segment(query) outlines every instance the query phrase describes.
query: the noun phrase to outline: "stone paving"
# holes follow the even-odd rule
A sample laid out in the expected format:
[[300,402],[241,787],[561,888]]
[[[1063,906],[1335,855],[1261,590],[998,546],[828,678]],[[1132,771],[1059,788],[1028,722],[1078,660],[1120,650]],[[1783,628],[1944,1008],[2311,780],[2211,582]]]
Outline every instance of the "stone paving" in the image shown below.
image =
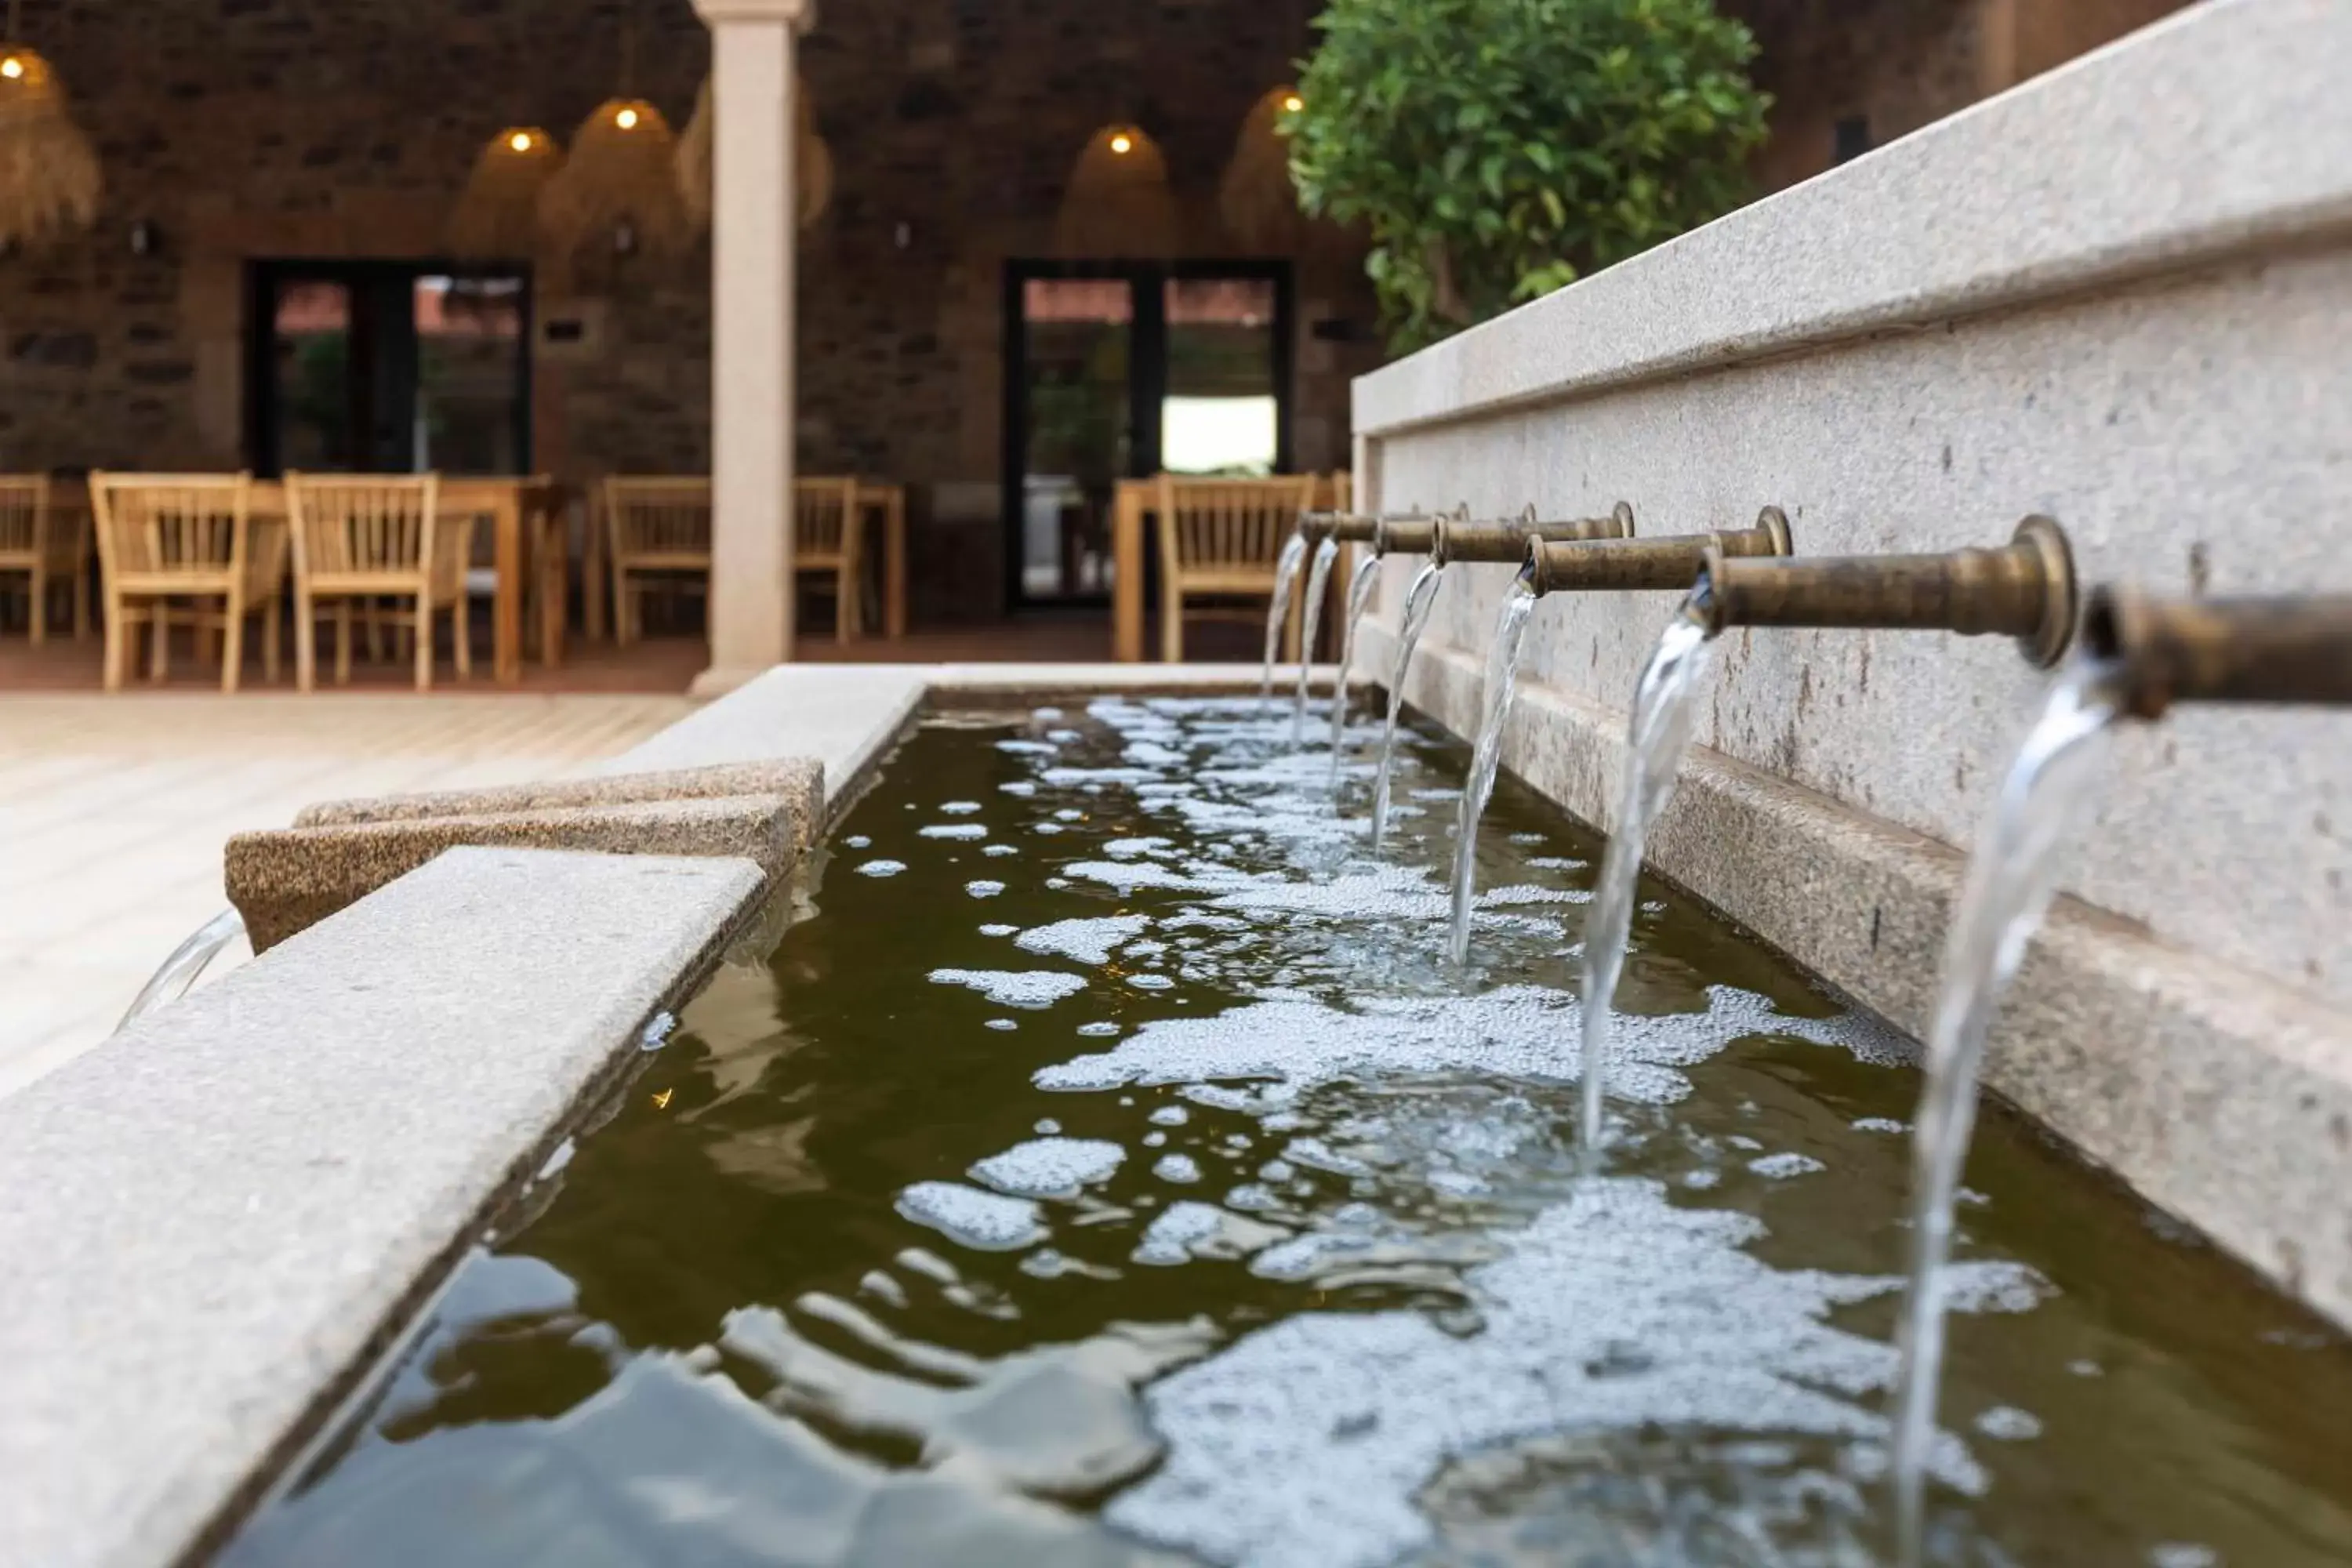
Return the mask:
[[[570,774],[635,743],[690,710],[683,697],[642,695],[208,695],[172,692],[0,697],[0,1096],[9,1093],[103,1039],[153,968],[179,941],[224,906],[221,849],[233,832],[287,825],[299,807],[318,800],[400,791],[479,786]],[[246,956],[242,943],[215,963],[215,975]]]

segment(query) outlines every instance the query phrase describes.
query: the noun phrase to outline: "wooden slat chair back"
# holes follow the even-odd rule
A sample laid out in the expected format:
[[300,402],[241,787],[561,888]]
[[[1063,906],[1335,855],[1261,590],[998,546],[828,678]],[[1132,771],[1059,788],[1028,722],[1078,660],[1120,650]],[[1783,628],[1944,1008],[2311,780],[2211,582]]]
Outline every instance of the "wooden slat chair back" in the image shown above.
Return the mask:
[[46,642],[52,590],[60,585],[70,585],[75,637],[86,636],[89,611],[87,569],[88,533],[79,513],[53,504],[51,482],[46,475],[0,475],[0,578],[23,574],[28,579],[29,639],[35,646]]
[[143,625],[151,632],[151,673],[160,680],[168,671],[170,627],[179,623],[222,635],[222,689],[236,691],[241,672],[244,620],[249,613],[263,614],[267,673],[273,681],[277,676],[278,605],[286,579],[286,537],[282,525],[252,518],[249,475],[148,475],[100,473],[90,475],[89,487],[106,607],[105,686],[117,690],[122,682],[131,634]]
[[836,640],[845,644],[859,634],[862,613],[860,587],[862,535],[858,479],[852,477],[798,478],[795,482],[794,575],[830,576],[835,601]]
[[642,632],[642,596],[649,586],[707,588],[711,561],[712,489],[708,478],[622,477],[607,478],[604,489],[616,638],[625,645],[637,641]]
[[[1235,610],[1227,605],[1192,605],[1191,600],[1271,599],[1279,552],[1313,500],[1318,480],[1312,476],[1243,480],[1184,479],[1162,474],[1158,484],[1158,516],[1161,559],[1163,654],[1170,662],[1182,661],[1183,622],[1187,615],[1244,618],[1264,614],[1264,605]],[[1292,641],[1296,640],[1295,604]]]
[[465,611],[464,573],[473,531],[471,519],[441,518],[436,475],[319,475],[289,473],[284,483],[292,524],[295,574],[298,686],[306,692],[315,686],[315,622],[324,600],[338,622],[337,680],[349,681],[353,610],[379,599],[409,599],[415,634],[415,683],[420,691],[431,689],[434,663],[433,615],[446,607],[457,621],[456,664],[461,676],[471,671],[461,620]]

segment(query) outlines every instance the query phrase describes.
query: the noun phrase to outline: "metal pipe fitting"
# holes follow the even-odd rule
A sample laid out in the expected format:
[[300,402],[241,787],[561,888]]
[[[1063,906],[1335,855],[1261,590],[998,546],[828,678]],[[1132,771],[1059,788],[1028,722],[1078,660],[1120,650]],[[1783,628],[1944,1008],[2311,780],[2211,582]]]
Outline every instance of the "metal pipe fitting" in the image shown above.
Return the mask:
[[1371,541],[1376,554],[1426,554],[1432,549],[1437,520],[1430,518],[1401,519],[1382,518],[1376,521]]
[[2129,588],[2103,587],[2093,594],[2084,615],[2084,641],[2089,653],[2117,665],[2126,710],[2137,718],[2158,720],[2177,701],[2352,706],[2352,595],[2199,599],[2158,598]]
[[1584,542],[1531,542],[1527,548],[1523,572],[1534,594],[1686,589],[1695,582],[1713,551],[1725,558],[1789,555],[1793,548],[1786,518],[1778,507],[1766,507],[1754,525],[1746,529],[1644,539],[1623,539]]
[[1632,506],[1621,500],[1608,516],[1549,521],[1536,520],[1532,507],[1518,520],[1483,521],[1450,518],[1438,520],[1429,553],[1433,562],[1442,566],[1456,563],[1520,563],[1525,559],[1529,540],[1572,542],[1629,538],[1634,530]]
[[1799,562],[1736,560],[1712,554],[1706,566],[1710,592],[1706,612],[1714,633],[1737,626],[1945,630],[1964,635],[2005,635],[2017,639],[2027,660],[2043,668],[2055,663],[2071,641],[2079,612],[2069,542],[2055,521],[2036,515],[2021,521],[2009,544],[1996,549],[1969,548],[1943,553],[1811,558]]

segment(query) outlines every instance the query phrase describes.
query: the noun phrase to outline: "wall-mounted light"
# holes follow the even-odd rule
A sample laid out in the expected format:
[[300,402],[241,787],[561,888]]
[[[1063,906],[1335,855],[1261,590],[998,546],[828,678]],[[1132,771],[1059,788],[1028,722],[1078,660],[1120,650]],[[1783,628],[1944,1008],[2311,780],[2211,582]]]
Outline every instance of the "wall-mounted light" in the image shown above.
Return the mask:
[[1304,107],[1303,98],[1299,94],[1292,93],[1284,98],[1282,107],[1286,112],[1293,114],[1300,112]]
[[640,117],[637,110],[633,107],[625,107],[615,114],[614,122],[618,128],[624,131],[632,131],[638,125]]
[[1134,143],[1132,138],[1124,132],[1113,135],[1109,142],[1109,149],[1114,154],[1124,156],[1132,151]]

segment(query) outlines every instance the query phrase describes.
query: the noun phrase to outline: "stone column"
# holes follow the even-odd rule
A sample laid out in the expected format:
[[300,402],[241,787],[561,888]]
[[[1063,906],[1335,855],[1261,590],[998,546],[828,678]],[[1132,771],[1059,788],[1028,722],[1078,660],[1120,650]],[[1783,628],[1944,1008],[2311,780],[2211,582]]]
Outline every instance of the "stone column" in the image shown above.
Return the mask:
[[697,695],[718,696],[792,657],[793,629],[794,311],[796,39],[814,20],[815,0],[694,0],[712,36],[714,163],[712,265],[712,461],[714,511],[709,599],[710,664],[693,687]]

